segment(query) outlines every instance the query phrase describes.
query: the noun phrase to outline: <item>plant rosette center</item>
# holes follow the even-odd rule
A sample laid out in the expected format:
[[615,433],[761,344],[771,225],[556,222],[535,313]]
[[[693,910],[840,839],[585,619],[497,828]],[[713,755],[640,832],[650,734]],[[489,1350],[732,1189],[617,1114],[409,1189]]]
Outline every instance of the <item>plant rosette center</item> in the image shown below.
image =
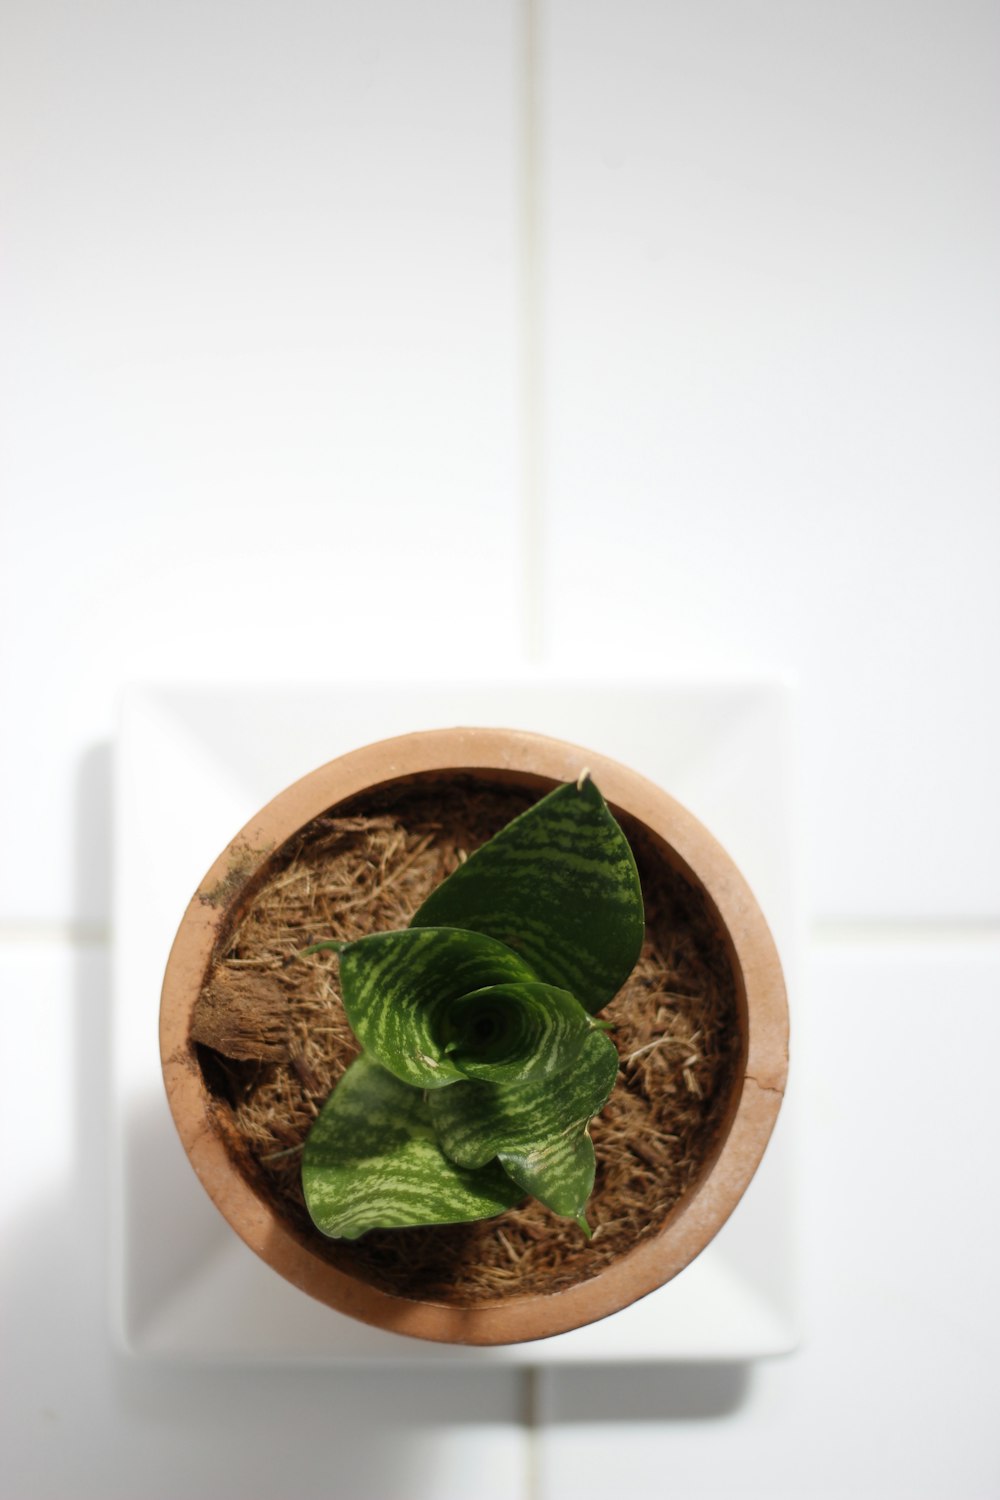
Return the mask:
[[327,1236],[354,1240],[369,1230],[455,1223],[493,1217],[532,1195],[558,1215],[574,1219],[589,1236],[585,1207],[594,1185],[595,1159],[588,1126],[610,1098],[618,1071],[618,1052],[595,1014],[614,997],[638,959],[645,928],[642,896],[632,851],[594,782],[587,777],[558,787],[502,829],[434,890],[403,930],[370,934],[351,943],[315,943],[306,953],[326,947],[338,950],[344,1012],[362,1050],[326,1101],[304,1145],[302,1172],[303,1193],[313,1222]]

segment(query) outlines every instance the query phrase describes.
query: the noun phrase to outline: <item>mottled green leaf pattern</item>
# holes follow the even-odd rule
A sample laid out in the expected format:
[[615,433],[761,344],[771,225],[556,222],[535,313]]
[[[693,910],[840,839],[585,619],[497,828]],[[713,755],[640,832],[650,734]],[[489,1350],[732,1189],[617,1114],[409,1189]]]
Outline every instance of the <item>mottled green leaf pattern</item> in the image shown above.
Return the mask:
[[365,1054],[352,1063],[323,1108],[308,1137],[303,1156],[302,1179],[307,1206],[316,1227],[329,1236],[353,1240],[370,1229],[463,1222],[492,1216],[517,1203],[524,1195],[496,1162],[473,1171],[463,1169],[445,1157],[437,1143],[427,1102],[420,1091],[404,1084]]
[[613,1089],[618,1067],[617,1049],[604,1032],[592,1029],[572,1065],[553,1079],[518,1084],[460,1083],[429,1098],[431,1117],[444,1152],[457,1164],[473,1169],[497,1158],[511,1177],[557,1213],[581,1216],[593,1185],[594,1157],[586,1132],[590,1119],[604,1107]]
[[633,854],[594,782],[587,778],[580,784],[564,784],[518,817],[475,853],[432,893],[412,919],[411,926],[466,928],[491,935],[524,956],[539,979],[572,992],[588,1011],[595,1012],[611,1000],[635,965],[644,937],[643,902]]
[[523,1082],[550,1077],[566,1068],[576,1057],[595,1023],[571,993],[539,982],[493,985],[461,997],[448,1008],[446,1019],[447,1058],[465,1078],[502,1082]]
[[304,1147],[302,1178],[308,1209],[319,1229],[331,1236],[353,1239],[371,1229],[449,1223],[494,1216],[530,1193],[558,1214],[572,1217],[589,1233],[584,1210],[594,1182],[595,1158],[588,1126],[612,1093],[618,1066],[617,1049],[592,1014],[613,997],[635,964],[644,934],[643,903],[631,849],[595,785],[586,776],[549,794],[468,858],[424,903],[408,928],[342,944],[315,942],[307,951],[337,947],[346,1016],[365,1052],[347,1071],[320,1113]]
[[359,1042],[383,1066],[404,1081],[420,1088],[439,1088],[464,1076],[444,1053],[449,1036],[444,1023],[450,1004],[469,992],[506,981],[534,980],[535,976],[525,961],[503,944],[482,934],[454,929],[427,928],[388,932],[365,937],[347,946],[340,955],[341,986],[347,1018]]

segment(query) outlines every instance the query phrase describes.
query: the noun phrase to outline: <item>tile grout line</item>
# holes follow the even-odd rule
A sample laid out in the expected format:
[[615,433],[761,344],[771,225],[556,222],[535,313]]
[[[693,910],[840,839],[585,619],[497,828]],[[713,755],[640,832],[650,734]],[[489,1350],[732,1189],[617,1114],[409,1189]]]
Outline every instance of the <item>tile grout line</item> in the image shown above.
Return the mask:
[[0,921],[0,944],[23,945],[50,944],[69,947],[106,945],[111,942],[112,932],[109,924],[72,921]]
[[541,394],[542,339],[541,322],[540,138],[539,21],[540,0],[521,0],[520,15],[520,180],[520,198],[521,424],[522,446],[521,505],[522,626],[524,655],[529,662],[539,663],[544,652],[542,484],[543,428]]
[[806,947],[816,950],[855,947],[873,947],[906,944],[980,944],[1000,941],[1000,921],[984,918],[896,918],[848,919],[816,919],[805,928]]

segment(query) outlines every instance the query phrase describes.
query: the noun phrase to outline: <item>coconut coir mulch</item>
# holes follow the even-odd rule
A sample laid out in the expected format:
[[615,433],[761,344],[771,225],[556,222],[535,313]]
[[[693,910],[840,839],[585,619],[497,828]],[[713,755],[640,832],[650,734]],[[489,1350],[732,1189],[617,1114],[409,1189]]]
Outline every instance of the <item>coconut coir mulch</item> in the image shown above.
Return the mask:
[[327,952],[300,959],[297,952],[322,938],[354,939],[370,932],[403,927],[428,893],[466,857],[536,798],[518,789],[467,782],[370,796],[311,823],[283,852],[214,963],[191,1028],[220,1128],[250,1179],[290,1218],[315,1251],[346,1272],[397,1295],[470,1306],[508,1296],[550,1293],[590,1277],[656,1231],[710,1157],[732,1090],[738,1059],[737,1012],[732,972],[701,895],[643,845],[637,831],[627,828],[639,865],[646,905],[647,935],[641,958],[625,986],[604,1012],[621,1059],[616,1092],[592,1127],[598,1175],[587,1213],[595,1234],[588,1244],[577,1227],[532,1201],[496,1219],[463,1225],[371,1232],[354,1243],[328,1240],[311,1226],[298,1180],[302,1141],[328,1094],[357,1050],[339,995],[336,954]]

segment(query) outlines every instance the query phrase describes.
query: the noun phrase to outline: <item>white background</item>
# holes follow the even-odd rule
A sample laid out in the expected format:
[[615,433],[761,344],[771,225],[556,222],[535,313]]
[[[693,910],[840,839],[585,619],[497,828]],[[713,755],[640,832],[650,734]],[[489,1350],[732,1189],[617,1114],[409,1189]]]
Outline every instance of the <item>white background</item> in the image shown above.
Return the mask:
[[[0,186],[3,207],[0,870],[0,952],[7,1052],[3,1094],[6,1500],[173,1500],[179,1496],[576,1500],[626,1486],[632,1496],[989,1496],[1000,1490],[992,1394],[998,1362],[995,1058],[1000,1042],[1000,716],[997,709],[1000,234],[997,171],[1000,10],[974,0],[728,0],[366,0],[366,4],[9,0],[0,22]],[[796,1355],[763,1365],[521,1375],[153,1370],[111,1352],[104,1285],[110,741],[120,686],[136,679],[260,681],[461,673],[531,661],[607,674],[786,670],[799,678],[808,1004],[801,1044],[805,1343]]]

